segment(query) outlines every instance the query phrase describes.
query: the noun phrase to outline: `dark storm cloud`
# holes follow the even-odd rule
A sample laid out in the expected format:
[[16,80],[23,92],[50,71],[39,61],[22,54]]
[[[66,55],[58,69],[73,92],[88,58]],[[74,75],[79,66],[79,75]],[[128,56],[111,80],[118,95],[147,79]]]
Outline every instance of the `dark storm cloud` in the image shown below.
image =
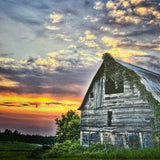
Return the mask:
[[160,33],[160,28],[158,27],[150,27],[150,29],[142,30],[136,30],[132,32],[124,34],[125,35],[122,35],[118,33],[115,34],[115,36],[120,37],[134,37],[148,35],[155,36]]
[[36,58],[34,58],[30,56],[27,61],[27,65],[31,65],[32,63],[36,63],[34,62],[38,59]]
[[[0,92],[11,92],[19,94],[28,93],[32,93],[41,94],[48,93],[56,95],[64,95],[62,96],[69,95],[76,95],[78,96],[82,94],[83,87],[80,89],[80,86],[82,86],[86,83],[87,79],[87,77],[91,75],[90,74],[94,72],[94,69],[90,66],[87,71],[84,69],[76,68],[76,64],[72,62],[74,62],[75,61],[68,60],[68,62],[73,66],[74,70],[67,67],[62,68],[58,67],[56,68],[54,72],[50,72],[46,70],[45,72],[39,69],[33,69],[35,68],[29,69],[24,69],[22,68],[18,69],[4,68],[0,67],[0,74],[2,74],[10,80],[18,83],[18,85],[13,87],[1,86],[0,84]],[[31,64],[35,62],[35,59],[30,57],[27,62],[27,65],[33,65]],[[70,86],[74,85],[79,86],[79,88],[77,89]],[[90,72],[89,74],[87,73]]]
[[160,56],[158,57],[159,56],[149,55],[141,55],[143,56],[138,55],[131,58],[134,60],[135,60],[137,65],[142,66],[145,68],[147,68],[147,69],[152,71],[155,72],[160,73],[160,64],[159,66],[160,62]]
[[11,57],[15,54],[12,53],[0,53],[0,57]]
[[123,41],[123,43],[118,44],[117,47],[128,48],[132,49],[145,50],[150,49],[148,50],[152,49],[156,49],[159,48],[159,43],[154,43],[150,44],[152,43],[146,43],[148,42],[144,43],[146,42],[133,41],[130,39],[127,40],[127,39]]

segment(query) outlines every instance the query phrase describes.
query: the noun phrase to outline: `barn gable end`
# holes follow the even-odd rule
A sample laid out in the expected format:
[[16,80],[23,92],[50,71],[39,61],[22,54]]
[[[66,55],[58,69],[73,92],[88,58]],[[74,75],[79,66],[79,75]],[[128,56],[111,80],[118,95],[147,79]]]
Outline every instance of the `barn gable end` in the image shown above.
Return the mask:
[[[151,102],[157,105],[159,105],[159,102],[153,98],[153,96],[146,90],[144,85],[140,81],[141,77],[134,72],[134,71],[127,68],[123,65],[115,61],[109,54],[105,54],[103,58],[104,60],[100,68],[93,79],[90,86],[80,107],[81,113],[81,145],[86,146],[96,142],[100,142],[106,145],[106,147],[111,144],[118,147],[131,148],[140,148],[153,147],[153,139],[151,134],[152,132],[157,133],[158,128],[154,125],[156,121],[156,117],[154,112],[154,108]],[[155,136],[157,139],[157,135]]]

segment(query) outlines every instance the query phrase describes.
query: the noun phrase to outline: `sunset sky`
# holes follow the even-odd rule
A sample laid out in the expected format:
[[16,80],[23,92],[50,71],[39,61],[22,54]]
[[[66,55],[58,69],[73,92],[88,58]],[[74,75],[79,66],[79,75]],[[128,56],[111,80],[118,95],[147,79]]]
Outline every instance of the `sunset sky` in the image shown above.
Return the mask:
[[160,73],[160,0],[78,0],[0,0],[0,130],[4,131],[6,128],[29,134],[51,135],[55,135],[56,128],[55,123],[55,118],[59,118],[61,114],[66,112],[71,109],[76,110],[81,103],[85,93],[92,78],[102,61],[102,54],[106,52],[111,53],[114,57],[150,70],[155,72]]

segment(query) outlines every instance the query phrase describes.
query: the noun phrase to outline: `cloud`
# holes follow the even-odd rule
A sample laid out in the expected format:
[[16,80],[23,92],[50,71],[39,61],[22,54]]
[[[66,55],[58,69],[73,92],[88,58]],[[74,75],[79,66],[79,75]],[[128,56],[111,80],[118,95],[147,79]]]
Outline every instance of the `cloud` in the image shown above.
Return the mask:
[[[24,60],[24,62],[26,62],[27,65],[30,65],[36,62],[37,58],[34,58],[30,56],[27,60]],[[24,64],[25,63],[23,63],[23,64]]]
[[60,28],[56,26],[45,26],[46,29],[51,30],[56,30],[54,31],[59,30],[60,30]]
[[6,58],[7,57],[11,57],[15,54],[11,53],[0,53],[0,57]]
[[67,35],[61,34],[56,34],[56,38],[58,38],[65,41],[72,41],[71,37]]
[[121,0],[121,2],[124,8],[126,8],[130,6],[130,3],[126,0]]
[[81,42],[85,44],[87,46],[93,48],[97,48],[98,50],[99,46],[98,44],[95,40],[98,38],[93,34],[92,34],[90,30],[86,30],[84,34],[85,34],[85,37],[81,37],[83,36],[79,37],[79,42]]
[[144,0],[131,0],[131,3],[135,5],[139,4],[140,3],[144,2]]
[[112,29],[109,27],[102,26],[101,25],[100,30],[105,31],[110,31]]
[[60,14],[53,12],[53,13],[49,15],[49,19],[50,18],[52,23],[55,24],[53,23],[58,23],[62,21],[64,16],[61,14]]
[[[0,71],[0,75],[5,75],[2,77],[7,77],[7,79],[1,78],[1,82],[2,81],[6,83],[1,83],[0,90],[1,93],[5,93],[30,94],[50,94],[63,97],[66,96],[80,96],[84,91],[82,87],[86,80],[88,76],[93,73],[93,68],[97,63],[98,59],[88,56],[86,58],[82,57],[80,58],[77,54],[75,58],[73,54],[71,54],[65,57],[64,56],[66,52],[64,49],[62,53],[61,49],[59,52],[49,52],[46,56],[46,58],[38,57],[30,57],[19,62],[15,60],[15,65],[17,65],[17,68],[13,68],[1,66]],[[70,49],[74,49],[76,46],[70,46]],[[77,72],[79,74],[77,77]],[[70,52],[70,50],[67,51]]]
[[91,22],[98,22],[99,20],[99,18],[91,16],[92,15],[89,15],[83,18],[85,20],[89,20]]
[[116,0],[114,1],[109,1],[106,3],[106,7],[108,10],[108,15],[110,18],[110,22],[121,25],[136,25],[140,24],[142,25],[147,24],[145,25],[150,24],[159,25],[159,21],[160,17],[159,9],[157,4],[158,2],[139,0],[133,0],[130,2],[123,0]]
[[58,52],[51,52],[47,54],[49,56],[53,58],[56,58],[58,56]]
[[160,65],[159,67],[160,61],[160,56],[150,55],[134,55],[136,56],[132,56],[131,58],[134,62],[135,60],[136,65],[143,66],[143,68],[145,68],[154,72],[157,72],[159,75],[160,71]]
[[[143,56],[147,55],[147,53],[135,50],[132,50],[120,48],[113,48],[109,50],[104,51],[110,53],[113,57],[118,58],[126,62],[134,63],[133,59],[131,58],[138,55],[139,56]],[[102,56],[104,54],[99,52],[98,52],[96,53],[98,56]]]
[[2,63],[6,63],[13,62],[15,60],[12,58],[0,58],[0,62]]
[[92,32],[88,30],[85,31],[86,39],[89,40],[93,40],[97,38],[94,34],[90,33]]
[[110,1],[109,0],[106,4],[106,8],[110,9],[114,8],[115,4],[114,2]]
[[94,2],[95,6],[94,4],[94,9],[99,10],[100,10],[104,7],[104,3],[101,2],[101,1],[98,1]]
[[142,16],[146,16],[152,13],[153,12],[153,8],[152,7],[148,8],[144,7],[138,7],[133,10],[139,15]]
[[86,39],[86,37],[81,37],[80,36],[79,41],[82,42],[87,46],[93,48],[99,48],[99,46],[93,39],[89,40]]
[[120,41],[115,39],[111,37],[104,36],[103,38],[102,36],[102,40],[105,44],[106,43],[107,46],[116,47],[117,47],[117,46],[120,42]]
[[[7,78],[7,76],[4,75],[0,75],[0,86],[4,86],[4,87],[15,87],[19,85],[19,83],[15,81],[13,81]],[[9,77],[9,76],[8,77]]]

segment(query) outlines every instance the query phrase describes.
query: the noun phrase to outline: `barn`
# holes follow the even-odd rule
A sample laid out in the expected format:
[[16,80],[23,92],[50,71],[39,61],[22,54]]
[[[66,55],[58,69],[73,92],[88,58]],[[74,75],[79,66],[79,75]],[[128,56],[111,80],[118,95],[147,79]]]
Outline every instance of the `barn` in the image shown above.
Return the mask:
[[88,146],[93,143],[100,142],[106,146],[106,147],[113,146],[120,148],[149,148],[153,147],[159,143],[160,131],[160,75],[147,70],[125,62],[119,60],[115,60],[110,54],[107,53],[103,55],[103,62],[93,79],[89,87],[81,105],[79,109],[81,112],[81,124],[80,141],[83,146]]

